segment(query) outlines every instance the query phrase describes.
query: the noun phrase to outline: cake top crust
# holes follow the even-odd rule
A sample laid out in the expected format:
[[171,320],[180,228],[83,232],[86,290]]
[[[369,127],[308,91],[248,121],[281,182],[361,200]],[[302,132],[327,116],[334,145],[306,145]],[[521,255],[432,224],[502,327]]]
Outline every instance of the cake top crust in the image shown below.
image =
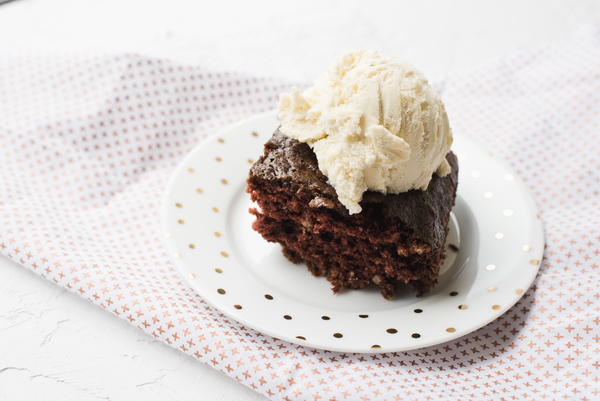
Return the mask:
[[256,163],[251,167],[249,179],[255,182],[274,182],[282,186],[292,188],[299,193],[309,193],[312,199],[306,207],[323,207],[333,211],[352,224],[364,224],[366,218],[377,216],[387,222],[400,221],[402,225],[411,231],[413,236],[435,248],[442,246],[445,236],[445,215],[449,213],[454,204],[457,185],[458,165],[457,158],[453,152],[449,152],[446,158],[451,167],[451,173],[442,178],[434,174],[426,190],[413,190],[397,194],[385,194],[369,191],[365,192],[360,203],[363,210],[361,213],[350,215],[347,210],[339,201],[335,190],[327,181],[327,177],[319,170],[316,156],[307,144],[285,136],[277,129],[264,148],[264,153]]

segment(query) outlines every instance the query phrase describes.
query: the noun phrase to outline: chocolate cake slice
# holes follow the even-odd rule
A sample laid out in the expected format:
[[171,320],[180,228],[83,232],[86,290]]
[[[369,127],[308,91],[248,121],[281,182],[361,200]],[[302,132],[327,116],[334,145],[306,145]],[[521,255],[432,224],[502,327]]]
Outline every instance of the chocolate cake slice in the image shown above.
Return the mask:
[[376,192],[365,192],[361,204],[362,212],[350,215],[345,207],[339,202],[334,189],[319,170],[316,157],[308,145],[283,135],[277,130],[264,147],[264,153],[250,170],[247,190],[260,208],[249,211],[257,217],[252,227],[268,241],[281,244],[285,256],[294,263],[305,262],[313,275],[326,277],[332,284],[334,293],[346,288],[357,289],[373,284],[379,287],[383,296],[389,299],[393,297],[397,283],[409,284],[419,296],[433,288],[445,256],[445,244],[450,213],[455,201],[458,167],[456,156],[451,151],[446,157],[453,171],[445,177],[433,176],[426,191],[414,190],[399,194],[384,194]]

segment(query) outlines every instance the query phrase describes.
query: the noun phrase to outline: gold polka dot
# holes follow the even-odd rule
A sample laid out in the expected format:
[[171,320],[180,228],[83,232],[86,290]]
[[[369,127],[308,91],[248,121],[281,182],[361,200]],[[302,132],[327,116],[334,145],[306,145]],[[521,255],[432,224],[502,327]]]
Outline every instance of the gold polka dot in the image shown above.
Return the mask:
[[194,273],[190,273],[189,276],[191,279],[196,279],[197,277],[198,276]]
[[464,304],[462,304],[458,306],[458,309],[463,310],[464,310],[468,309],[468,305]]
[[228,181],[227,180],[223,178],[223,179],[220,180],[220,181],[223,185],[227,185],[228,183]]
[[194,168],[191,168],[191,167],[186,170],[190,173],[194,173],[195,169],[194,171]]
[[523,252],[527,252],[531,251],[532,247],[530,245],[526,244],[522,246],[522,250]]
[[296,338],[301,340],[305,340],[307,339],[303,336],[296,336]]
[[178,222],[179,224],[183,224],[186,222],[182,219],[179,219]]
[[214,236],[217,237],[221,237],[221,233],[219,232],[214,232]]
[[195,249],[195,244],[191,243],[187,246],[191,249]]
[[418,333],[413,333],[412,332],[411,337],[416,339],[421,337],[422,336]]
[[514,176],[511,174],[505,174],[504,178],[508,181],[512,181],[514,180]]
[[233,308],[240,310],[242,309],[242,306],[238,304],[237,304],[233,306],[235,307]]
[[213,270],[217,273],[223,273],[223,270],[220,268],[216,268]]
[[254,137],[258,137],[259,136],[257,132],[253,131],[252,133],[251,131],[251,135]]
[[217,140],[219,143],[223,143],[226,141],[222,138],[218,138]]
[[395,334],[397,333],[397,329],[393,328],[389,328],[385,331],[390,334]]
[[222,158],[217,156],[215,159],[217,162],[221,162],[222,160]]
[[205,191],[201,188],[196,188],[196,192],[199,194],[201,194]]
[[486,199],[491,199],[493,197],[493,193],[491,192],[484,192],[483,197]]
[[530,262],[530,264],[535,265],[539,264],[541,262],[537,259],[531,259]]
[[497,305],[493,305],[492,308],[494,310],[500,310],[501,308],[501,306],[496,304]]
[[216,213],[220,212],[219,211],[219,208],[217,207],[212,207],[212,211]]
[[226,291],[224,289],[220,288],[216,290],[218,291],[217,292],[222,295],[226,293]]
[[507,217],[509,217],[513,215],[514,213],[515,212],[511,209],[504,209],[503,211],[503,215]]
[[486,289],[490,292],[493,292],[497,290],[497,287],[495,286],[490,286]]
[[289,315],[283,315],[283,318],[287,320],[292,320],[292,317]]
[[500,232],[498,232],[495,234],[495,238],[499,240],[504,238],[504,234]]
[[248,164],[250,164],[254,163],[253,159],[247,159]]
[[456,329],[452,327],[448,327],[447,329],[446,327],[446,332],[450,333],[454,333],[456,330]]
[[381,345],[375,344],[370,347],[373,349],[379,349],[382,347],[380,346]]
[[496,269],[496,265],[492,264],[488,264],[490,265],[485,266],[485,269],[489,271],[492,271]]
[[519,295],[523,293],[523,290],[521,289],[516,289],[515,292],[518,296]]
[[273,300],[273,296],[269,294],[265,294],[264,297],[269,300]]
[[322,318],[320,319],[325,320],[330,320],[330,317],[328,316],[324,316],[326,315],[320,317]]
[[175,206],[179,208],[181,208],[184,206],[180,203],[175,203]]
[[344,336],[340,333],[335,333],[332,335],[336,338],[341,338]]
[[363,318],[367,318],[370,316],[365,314],[361,314],[357,316],[360,316],[358,317],[365,319]]
[[226,258],[230,256],[229,255],[226,251],[222,251],[221,250],[220,255]]

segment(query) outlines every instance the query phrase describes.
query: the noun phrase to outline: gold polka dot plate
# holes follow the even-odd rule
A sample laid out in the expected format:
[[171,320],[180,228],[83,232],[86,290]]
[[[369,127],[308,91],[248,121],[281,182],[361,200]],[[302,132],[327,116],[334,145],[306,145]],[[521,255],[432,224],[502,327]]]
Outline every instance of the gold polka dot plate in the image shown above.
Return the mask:
[[247,211],[252,205],[244,186],[251,163],[262,153],[262,147],[278,124],[274,113],[267,113],[239,123],[200,143],[176,168],[166,190],[162,212],[164,236],[174,261],[190,286],[208,302],[226,315],[263,333],[298,344],[328,350],[365,353],[401,351],[436,345],[457,338],[484,326],[511,308],[524,294],[535,278],[542,259],[544,244],[543,230],[535,205],[524,184],[510,168],[468,138],[456,134],[453,149],[459,158],[460,168],[457,201],[452,215],[446,261],[435,289],[424,297],[416,297],[410,290],[402,290],[393,301],[384,300],[376,289],[355,290],[334,295],[325,279],[312,276],[305,266],[293,264],[284,258],[278,245],[267,242],[251,228],[253,217]]

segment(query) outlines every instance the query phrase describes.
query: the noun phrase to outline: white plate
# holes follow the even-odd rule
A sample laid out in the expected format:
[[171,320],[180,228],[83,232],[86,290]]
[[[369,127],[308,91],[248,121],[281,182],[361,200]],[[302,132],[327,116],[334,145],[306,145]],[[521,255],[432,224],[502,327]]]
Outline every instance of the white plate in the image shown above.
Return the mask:
[[248,213],[251,203],[244,187],[250,165],[262,152],[262,148],[278,124],[274,113],[267,113],[239,123],[204,141],[187,156],[175,170],[165,193],[162,215],[165,237],[176,264],[190,285],[213,306],[232,318],[263,333],[298,344],[330,350],[353,352],[379,352],[402,351],[439,344],[472,332],[495,319],[516,303],[535,278],[542,257],[544,244],[543,231],[534,203],[524,185],[507,166],[492,157],[467,138],[457,134],[453,148],[458,157],[460,169],[457,201],[454,209],[449,242],[459,247],[458,253],[450,250],[438,286],[430,293],[418,299],[408,290],[392,301],[384,300],[376,289],[352,290],[334,296],[326,279],[313,277],[304,265],[294,265],[282,256],[279,245],[268,243],[250,227],[254,217]]

